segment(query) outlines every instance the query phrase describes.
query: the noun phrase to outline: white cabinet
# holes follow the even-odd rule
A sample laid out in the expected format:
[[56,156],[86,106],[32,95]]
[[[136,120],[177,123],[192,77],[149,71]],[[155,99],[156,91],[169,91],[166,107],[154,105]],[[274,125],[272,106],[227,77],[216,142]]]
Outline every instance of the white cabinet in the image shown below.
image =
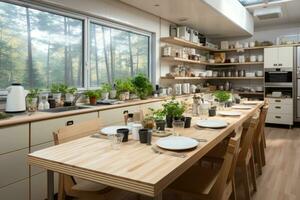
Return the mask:
[[289,68],[293,68],[293,61],[294,63],[293,54],[293,47],[282,47],[278,48],[278,66],[280,67]]
[[291,98],[279,99],[281,98],[269,98],[269,108],[266,119],[266,123],[279,124],[289,125],[293,125],[293,99]]
[[0,188],[0,199],[7,200],[29,200],[29,180],[28,178],[23,180],[7,186],[5,187]]
[[[42,173],[41,173],[31,177],[30,180],[30,185],[31,191],[30,189],[31,196],[31,200],[43,200],[47,198],[47,174],[48,173],[44,172]],[[59,174],[55,173],[54,178],[54,193],[57,193],[58,191],[58,175]]]
[[29,124],[22,124],[24,125],[19,125],[8,127],[0,128],[0,154],[3,154],[8,152],[15,151],[21,149],[28,148],[29,146]]
[[90,120],[98,118],[98,112],[93,112],[91,113],[81,114],[77,115],[59,118],[41,121],[37,122],[33,122],[31,125],[31,146],[32,146],[45,143],[52,141],[53,141],[53,132],[62,127],[67,125],[67,123],[76,123]]
[[120,123],[120,124],[124,124],[123,112],[126,110],[128,110],[129,113],[133,112],[137,112],[141,110],[141,106],[139,105],[135,106],[131,106],[119,108],[114,109],[104,110],[99,112],[99,116],[103,125],[110,125]]
[[146,110],[150,108],[154,109],[158,109],[162,108],[162,106],[163,102],[159,101],[160,102],[156,102],[145,104],[144,103],[141,107],[141,109]]
[[272,47],[268,48],[265,48],[264,51],[264,68],[293,68],[293,51],[294,53],[293,47]]
[[2,187],[21,180],[25,178],[29,177],[29,169],[26,158],[27,158],[27,154],[29,153],[29,149],[28,148],[26,149],[20,150],[5,154],[1,155],[0,156],[0,187]]

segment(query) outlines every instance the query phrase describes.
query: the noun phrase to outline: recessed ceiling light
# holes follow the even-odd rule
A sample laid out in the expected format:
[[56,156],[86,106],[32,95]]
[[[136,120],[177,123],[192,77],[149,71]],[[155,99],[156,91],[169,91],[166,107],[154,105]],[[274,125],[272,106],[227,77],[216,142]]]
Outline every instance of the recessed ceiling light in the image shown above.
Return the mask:
[[183,22],[189,21],[188,20],[188,18],[179,18],[178,21]]

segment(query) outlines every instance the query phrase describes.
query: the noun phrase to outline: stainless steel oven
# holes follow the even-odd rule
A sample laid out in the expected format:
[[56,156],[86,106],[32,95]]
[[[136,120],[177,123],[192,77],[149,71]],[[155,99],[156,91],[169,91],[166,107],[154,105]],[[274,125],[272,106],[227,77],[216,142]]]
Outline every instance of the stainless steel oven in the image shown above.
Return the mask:
[[265,86],[268,87],[293,87],[293,69],[291,68],[271,68],[269,69],[265,69]]

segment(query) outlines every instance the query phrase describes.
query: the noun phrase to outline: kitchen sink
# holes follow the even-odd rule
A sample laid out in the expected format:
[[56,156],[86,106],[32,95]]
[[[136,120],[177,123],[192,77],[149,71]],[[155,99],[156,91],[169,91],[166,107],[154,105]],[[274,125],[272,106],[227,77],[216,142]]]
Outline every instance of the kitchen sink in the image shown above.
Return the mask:
[[61,107],[53,108],[41,111],[43,112],[56,113],[69,111],[78,110],[84,109],[88,109],[91,107],[76,106],[68,106],[64,107]]

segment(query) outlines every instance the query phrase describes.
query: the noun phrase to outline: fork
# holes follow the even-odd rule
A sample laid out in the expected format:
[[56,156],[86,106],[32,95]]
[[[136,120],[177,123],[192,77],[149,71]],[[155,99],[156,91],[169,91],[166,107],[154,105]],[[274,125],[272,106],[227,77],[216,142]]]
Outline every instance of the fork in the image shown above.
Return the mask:
[[153,146],[151,148],[154,153],[159,154],[164,154],[172,156],[181,158],[185,158],[187,155],[183,153],[172,152],[168,152],[162,151],[157,148]]

